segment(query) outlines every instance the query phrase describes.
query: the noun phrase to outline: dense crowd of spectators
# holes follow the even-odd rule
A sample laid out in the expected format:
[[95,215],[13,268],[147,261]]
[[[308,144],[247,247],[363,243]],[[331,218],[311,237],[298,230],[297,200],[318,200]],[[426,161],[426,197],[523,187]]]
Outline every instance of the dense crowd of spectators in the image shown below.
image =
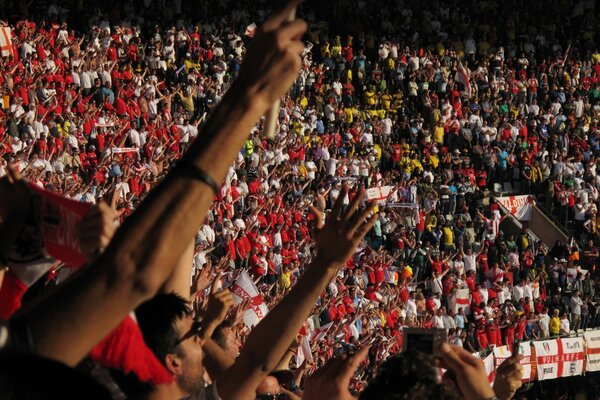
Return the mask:
[[[342,204],[348,205],[361,188],[392,187],[390,196],[379,201],[379,219],[365,241],[321,297],[306,325],[313,330],[334,322],[325,339],[312,343],[316,367],[340,352],[374,339],[371,360],[377,364],[402,347],[402,326],[447,328],[451,342],[473,352],[524,340],[563,335],[600,326],[600,290],[595,289],[599,239],[597,157],[600,151],[600,54],[595,47],[597,4],[589,1],[537,2],[435,2],[424,10],[414,2],[358,1],[352,8],[340,1],[326,5],[309,2],[301,10],[309,25],[300,77],[282,102],[276,137],[266,139],[257,125],[233,164],[197,237],[192,280],[215,264],[232,274],[241,269],[249,271],[269,305],[275,304],[295,283],[312,254],[309,205],[328,213],[346,183],[351,188]],[[118,192],[120,218],[125,219],[198,135],[198,130],[237,76],[253,26],[268,13],[264,1],[254,8],[238,1],[192,5],[183,2],[123,2],[86,9],[89,25],[73,19],[81,9],[35,3],[42,16],[11,21],[13,49],[0,62],[0,89],[3,101],[0,113],[0,177],[11,163],[31,182],[74,199],[94,203],[113,188]],[[506,235],[498,228],[502,217],[493,200],[484,208],[495,184],[509,182],[519,194],[530,194],[574,234],[567,243],[535,244],[525,231],[517,237]],[[225,325],[219,329],[243,343],[247,328]],[[469,288],[469,307],[456,307],[457,290]]]

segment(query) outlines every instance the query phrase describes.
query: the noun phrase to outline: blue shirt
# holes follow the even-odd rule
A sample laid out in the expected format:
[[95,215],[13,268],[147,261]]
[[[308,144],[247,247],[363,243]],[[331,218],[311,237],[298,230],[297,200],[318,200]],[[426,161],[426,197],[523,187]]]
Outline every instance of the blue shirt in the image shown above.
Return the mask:
[[508,153],[504,150],[498,154],[498,163],[501,169],[503,170],[507,169],[507,163]]

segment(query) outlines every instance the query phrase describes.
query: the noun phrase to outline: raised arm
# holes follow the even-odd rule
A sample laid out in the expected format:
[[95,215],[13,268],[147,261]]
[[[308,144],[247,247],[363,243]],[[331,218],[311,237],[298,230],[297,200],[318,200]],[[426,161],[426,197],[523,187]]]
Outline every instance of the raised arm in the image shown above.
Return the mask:
[[[369,217],[374,205],[358,211],[365,190],[360,191],[346,211],[342,213],[342,202],[348,190],[346,186],[341,193],[324,227],[319,230],[316,235],[317,255],[313,263],[307,266],[304,274],[288,295],[258,324],[249,336],[236,363],[224,374],[222,381],[217,382],[219,394],[225,399],[252,399],[255,388],[265,376],[275,368],[311,311],[317,298],[335,276],[338,270],[354,252],[359,243],[376,221],[377,215]],[[319,228],[322,224],[321,214],[315,208],[311,209],[315,216]],[[236,381],[236,385],[228,384]]]
[[221,182],[252,127],[271,104],[288,89],[296,78],[301,65],[300,55],[304,48],[301,38],[306,29],[306,22],[300,21],[285,23],[286,9],[266,21],[250,45],[239,76],[207,122],[202,133],[183,158],[188,167],[174,169],[123,224],[104,253],[65,285],[24,309],[11,322],[13,331],[20,336],[30,338],[30,343],[36,353],[74,366],[136,306],[156,293],[172,273],[179,257],[189,243],[181,238],[192,237],[201,224],[214,196],[206,178],[193,179],[199,168],[216,182]]

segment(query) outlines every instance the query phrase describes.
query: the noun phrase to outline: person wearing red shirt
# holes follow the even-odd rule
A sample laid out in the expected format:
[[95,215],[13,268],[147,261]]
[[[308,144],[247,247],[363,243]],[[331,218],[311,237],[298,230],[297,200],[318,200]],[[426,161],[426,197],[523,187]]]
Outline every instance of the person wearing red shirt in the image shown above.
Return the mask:
[[369,284],[365,293],[365,298],[371,301],[377,302],[381,302],[381,297],[377,291],[379,286],[373,284]]
[[517,323],[515,337],[517,341],[522,341],[524,337],[527,324],[526,314],[522,314],[519,319]]
[[475,271],[468,271],[466,281],[467,286],[471,292],[474,292],[475,290]]
[[475,331],[475,335],[476,341],[481,351],[485,350],[489,347],[489,343],[485,327],[484,326],[483,320],[479,320],[478,323],[477,327]]
[[490,320],[487,324],[486,333],[488,339],[488,343],[492,345],[498,346],[502,346],[501,334],[499,328],[495,322]]
[[504,345],[508,346],[509,349],[512,353],[512,349],[514,344],[516,329],[516,324],[514,323],[510,323],[506,328],[504,331],[504,335],[503,340]]

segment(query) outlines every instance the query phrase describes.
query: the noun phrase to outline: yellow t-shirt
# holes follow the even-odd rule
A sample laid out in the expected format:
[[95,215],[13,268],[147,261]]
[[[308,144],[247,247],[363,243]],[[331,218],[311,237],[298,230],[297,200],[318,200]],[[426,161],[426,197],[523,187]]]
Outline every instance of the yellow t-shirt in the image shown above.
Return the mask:
[[439,144],[443,144],[444,140],[444,131],[443,126],[436,126],[435,130],[434,131],[434,141]]
[[560,318],[558,317],[552,317],[549,324],[549,330],[551,335],[556,335],[560,333]]
[[376,103],[375,96],[375,92],[373,91],[367,90],[369,91],[365,91],[364,98],[365,96],[365,102],[369,105],[373,105]]
[[434,154],[431,154],[429,158],[430,164],[434,169],[437,169],[439,166],[440,161],[438,156]]
[[389,110],[391,106],[392,98],[389,94],[383,94],[380,98],[380,102],[386,110]]
[[447,245],[453,245],[453,234],[452,230],[448,227],[443,227],[444,239],[444,244]]

